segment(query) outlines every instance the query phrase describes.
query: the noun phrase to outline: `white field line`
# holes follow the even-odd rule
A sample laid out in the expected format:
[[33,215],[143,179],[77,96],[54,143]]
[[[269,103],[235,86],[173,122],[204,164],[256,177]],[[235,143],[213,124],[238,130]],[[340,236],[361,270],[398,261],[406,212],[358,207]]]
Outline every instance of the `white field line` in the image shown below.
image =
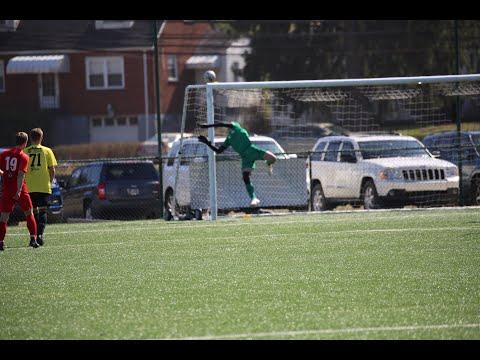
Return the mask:
[[[480,227],[437,227],[433,228],[409,228],[373,229],[342,230],[336,231],[312,232],[294,232],[288,233],[266,234],[239,236],[240,235],[230,236],[219,236],[210,238],[209,240],[215,240],[219,239],[224,240],[235,240],[258,238],[272,238],[288,236],[299,236],[308,235],[315,237],[328,234],[361,233],[401,232],[422,231],[432,232],[441,231],[478,230],[480,233]],[[193,241],[192,237],[188,237],[186,238],[163,239],[159,240],[117,242],[95,243],[73,244],[48,246],[47,248],[61,248],[80,247],[103,246],[116,246],[123,245],[138,246],[139,243],[151,243]],[[13,247],[9,250],[29,250],[29,247]],[[337,239],[324,239],[327,241]],[[154,231],[158,229],[150,229]]]
[[172,340],[199,340],[232,339],[264,337],[280,337],[287,336],[310,335],[336,334],[347,333],[383,332],[388,331],[403,331],[426,330],[437,330],[459,328],[479,328],[480,324],[449,324],[429,325],[399,326],[381,327],[359,328],[329,329],[306,330],[275,332],[252,333],[217,335],[195,337],[175,338],[169,338]]
[[[389,213],[393,215],[396,213],[426,212],[434,211],[435,212],[454,211],[458,211],[479,210],[480,206],[468,206],[458,207],[447,206],[439,208],[437,207],[425,208],[414,208],[380,209],[372,209],[368,210],[364,209],[350,209],[340,210],[318,211],[298,212],[292,213],[286,212],[282,213],[262,214],[254,215],[259,217],[292,216],[309,216],[321,214],[324,215],[339,215],[348,214],[383,213]],[[229,215],[225,217],[233,218],[237,218],[243,215]],[[220,219],[224,219],[223,215]]]
[[[189,225],[179,225],[175,224],[160,226],[155,222],[145,223],[141,226],[134,226],[122,225],[107,229],[74,230],[59,232],[46,232],[45,235],[49,237],[52,235],[77,234],[82,233],[109,232],[115,232],[127,230],[169,230],[173,231],[177,229],[188,229],[213,228],[230,227],[251,225],[254,226],[265,226],[291,224],[312,224],[333,222],[332,223],[345,221],[345,218],[327,219],[315,219],[313,222],[310,218],[305,221],[292,220],[290,221],[274,221],[262,223],[254,222],[250,222],[251,218],[249,218],[241,222],[240,221],[221,223],[217,223],[199,224],[198,222],[194,222]],[[430,213],[425,214],[414,214],[407,216],[403,216],[400,218],[395,218],[391,216],[379,216],[368,219],[358,219],[363,222],[367,220],[375,221],[388,219],[397,220],[402,220],[408,218],[415,218],[435,216],[437,214]],[[8,232],[5,236],[26,236],[26,232]],[[109,225],[106,223],[101,225],[104,226]],[[474,217],[479,214],[473,213]]]

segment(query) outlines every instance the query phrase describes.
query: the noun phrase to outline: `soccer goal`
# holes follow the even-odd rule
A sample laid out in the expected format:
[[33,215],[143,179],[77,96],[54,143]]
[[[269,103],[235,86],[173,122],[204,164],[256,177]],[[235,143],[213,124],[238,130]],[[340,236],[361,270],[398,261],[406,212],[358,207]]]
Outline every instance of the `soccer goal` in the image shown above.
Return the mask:
[[[480,86],[480,74],[460,75],[328,80],[220,83],[216,82],[186,87],[181,128],[182,135],[175,165],[174,198],[177,203],[189,203],[193,208],[209,209],[212,221],[216,219],[219,208],[233,209],[249,206],[243,185],[239,159],[233,152],[219,155],[195,141],[195,136],[204,135],[213,143],[221,142],[227,134],[228,129],[200,128],[198,124],[236,121],[253,136],[258,136],[259,142],[277,154],[279,159],[274,167],[274,177],[268,177],[266,166],[261,161],[251,176],[263,199],[262,207],[306,207],[312,199],[312,167],[308,167],[311,162],[315,144],[322,138],[334,136],[354,136],[407,135],[421,140],[432,133],[457,131],[468,125],[470,129],[479,126]],[[420,167],[416,169],[400,169],[396,174],[398,181],[420,181],[422,186],[413,187],[411,195],[427,200],[436,198],[441,187],[428,189],[428,181],[443,180],[446,175],[440,170],[431,176]],[[348,181],[349,173],[344,171],[343,178],[338,178],[333,187],[349,186]],[[182,136],[186,132],[195,134],[193,140]],[[322,154],[343,149],[321,149]],[[188,172],[182,172],[182,164],[189,163]],[[268,147],[271,138],[280,147]],[[333,192],[333,199],[342,199],[342,194]],[[450,143],[443,146],[455,148],[458,144]],[[361,194],[345,196],[361,199]],[[431,157],[438,158],[438,153]],[[462,157],[459,161],[462,168]]]

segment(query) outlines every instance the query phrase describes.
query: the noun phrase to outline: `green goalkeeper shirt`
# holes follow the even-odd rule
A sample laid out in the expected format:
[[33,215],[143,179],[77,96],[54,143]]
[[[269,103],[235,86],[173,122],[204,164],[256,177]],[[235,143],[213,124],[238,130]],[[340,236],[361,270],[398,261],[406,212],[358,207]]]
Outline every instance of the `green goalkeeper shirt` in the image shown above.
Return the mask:
[[238,122],[232,122],[232,128],[230,128],[228,135],[223,145],[226,148],[230,146],[239,154],[242,155],[246,150],[250,148],[251,144],[247,130],[242,127]]

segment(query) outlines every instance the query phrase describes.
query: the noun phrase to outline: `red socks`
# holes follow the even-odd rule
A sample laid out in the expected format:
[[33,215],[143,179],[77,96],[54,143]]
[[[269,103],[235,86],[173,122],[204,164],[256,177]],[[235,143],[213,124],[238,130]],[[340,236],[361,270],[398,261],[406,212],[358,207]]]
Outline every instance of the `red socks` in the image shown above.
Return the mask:
[[[37,228],[37,224],[36,222],[33,214],[29,214],[31,215],[26,216],[27,225],[31,238],[36,238]],[[0,243],[3,243],[6,233],[7,228],[7,224],[3,222],[0,222]]]
[[29,214],[31,215],[26,216],[26,220],[28,229],[31,237],[36,237],[37,231],[37,224],[36,222],[33,214]]
[[7,224],[3,222],[0,222],[0,242],[3,242],[5,237],[7,228]]

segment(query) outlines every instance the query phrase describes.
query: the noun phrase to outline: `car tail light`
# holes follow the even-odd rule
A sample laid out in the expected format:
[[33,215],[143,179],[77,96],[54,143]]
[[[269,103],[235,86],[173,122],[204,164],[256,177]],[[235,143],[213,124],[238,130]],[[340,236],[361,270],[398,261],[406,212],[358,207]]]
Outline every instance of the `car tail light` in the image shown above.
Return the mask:
[[154,185],[154,187],[152,191],[152,194],[158,196],[159,196],[160,192],[160,183],[158,182],[157,181]]
[[105,200],[106,198],[106,184],[104,183],[99,183],[97,187],[98,199],[101,200]]

